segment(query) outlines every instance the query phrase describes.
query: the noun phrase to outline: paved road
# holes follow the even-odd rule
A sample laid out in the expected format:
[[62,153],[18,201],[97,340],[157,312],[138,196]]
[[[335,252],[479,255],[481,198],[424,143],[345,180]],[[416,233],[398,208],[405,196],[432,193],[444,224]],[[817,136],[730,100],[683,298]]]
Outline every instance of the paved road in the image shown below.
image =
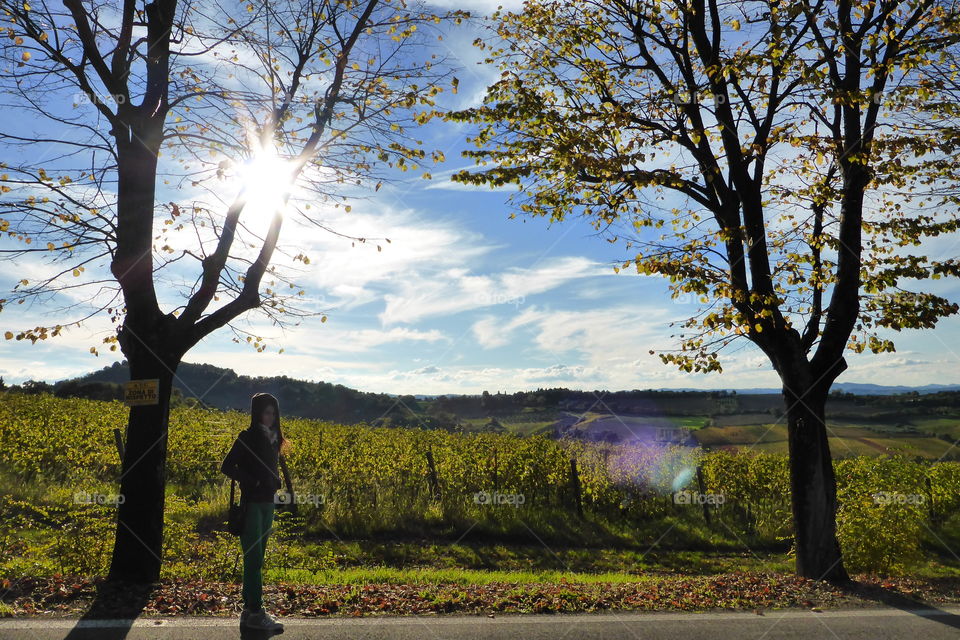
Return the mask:
[[[322,619],[286,618],[282,640],[651,640],[781,639],[880,640],[906,638],[912,640],[957,640],[960,636],[960,606],[941,610],[903,611],[894,609],[831,611],[819,613],[803,611],[769,612],[762,616],[751,613],[712,613],[664,614],[658,613],[531,615],[416,617],[341,619]],[[133,621],[96,621],[20,619],[0,619],[0,640],[229,640],[241,637],[236,620],[217,618],[144,618]],[[266,640],[263,634],[243,633],[243,640]]]

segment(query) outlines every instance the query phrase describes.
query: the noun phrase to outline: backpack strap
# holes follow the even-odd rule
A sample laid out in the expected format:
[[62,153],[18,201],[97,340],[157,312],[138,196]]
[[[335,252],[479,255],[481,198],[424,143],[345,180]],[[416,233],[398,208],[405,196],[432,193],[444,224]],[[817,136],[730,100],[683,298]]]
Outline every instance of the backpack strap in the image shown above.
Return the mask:
[[295,514],[297,513],[297,506],[294,499],[295,496],[290,474],[284,456],[280,453],[278,460],[287,488],[291,500],[290,505],[290,511]]

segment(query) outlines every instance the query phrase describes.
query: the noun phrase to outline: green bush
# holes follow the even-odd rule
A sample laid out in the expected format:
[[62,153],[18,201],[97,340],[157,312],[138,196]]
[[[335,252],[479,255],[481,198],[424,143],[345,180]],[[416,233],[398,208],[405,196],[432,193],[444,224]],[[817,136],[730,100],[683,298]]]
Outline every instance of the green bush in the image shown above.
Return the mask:
[[892,574],[904,572],[916,564],[922,556],[921,545],[929,507],[926,489],[926,470],[923,465],[898,457],[865,458],[859,457],[840,460],[835,463],[838,488],[838,536],[848,569]]

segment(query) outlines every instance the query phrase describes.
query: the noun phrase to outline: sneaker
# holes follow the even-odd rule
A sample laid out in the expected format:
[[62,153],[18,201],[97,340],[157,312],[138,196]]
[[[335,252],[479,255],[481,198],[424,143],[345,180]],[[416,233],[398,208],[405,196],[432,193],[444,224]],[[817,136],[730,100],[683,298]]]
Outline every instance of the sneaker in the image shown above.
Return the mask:
[[283,624],[278,622],[271,617],[266,611],[262,609],[258,611],[251,611],[245,619],[241,612],[241,624],[249,628],[264,630],[270,631],[276,633],[283,631]]
[[254,611],[244,606],[241,612],[240,617],[240,626],[246,626],[249,618]]

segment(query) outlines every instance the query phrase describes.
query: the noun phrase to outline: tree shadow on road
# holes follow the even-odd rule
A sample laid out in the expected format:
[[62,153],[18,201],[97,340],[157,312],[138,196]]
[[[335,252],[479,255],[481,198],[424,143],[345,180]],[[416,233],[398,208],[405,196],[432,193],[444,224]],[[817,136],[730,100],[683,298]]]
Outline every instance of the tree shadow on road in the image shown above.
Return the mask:
[[[141,615],[152,597],[155,585],[146,584],[104,581],[98,584],[95,597],[88,609],[64,638],[64,640],[124,640],[130,632],[134,623]],[[249,629],[240,629],[238,624],[237,629],[238,637],[242,640],[266,640],[276,634],[268,631]],[[157,618],[159,628],[163,619]]]
[[861,599],[870,600],[911,613],[954,628],[960,629],[960,615],[954,614],[917,599],[894,589],[881,587],[877,585],[853,582],[842,590]]
[[[106,640],[121,640],[127,636],[135,620],[139,617],[150,598],[154,587],[149,584],[103,581],[98,584],[95,597],[89,608],[78,621],[77,625],[65,636],[65,640],[89,640],[95,638]],[[101,626],[108,622],[110,626]]]

